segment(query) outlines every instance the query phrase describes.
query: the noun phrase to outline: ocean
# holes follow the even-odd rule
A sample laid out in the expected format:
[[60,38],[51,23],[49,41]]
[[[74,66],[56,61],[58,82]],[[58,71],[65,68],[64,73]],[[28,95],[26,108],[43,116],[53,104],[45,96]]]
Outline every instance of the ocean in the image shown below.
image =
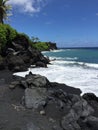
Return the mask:
[[81,48],[83,49],[78,48],[80,49],[61,49],[48,52],[42,52],[44,55],[50,57],[51,63],[52,64],[48,65],[48,68],[29,68],[28,71],[24,72],[15,73],[15,75],[18,75],[24,77],[30,71],[35,74],[39,74],[45,76],[50,80],[48,81],[54,82],[63,83],[76,88],[80,88],[82,92],[82,94],[84,93],[88,93],[88,92],[96,94],[97,97],[98,95],[98,48],[92,48],[86,49]]

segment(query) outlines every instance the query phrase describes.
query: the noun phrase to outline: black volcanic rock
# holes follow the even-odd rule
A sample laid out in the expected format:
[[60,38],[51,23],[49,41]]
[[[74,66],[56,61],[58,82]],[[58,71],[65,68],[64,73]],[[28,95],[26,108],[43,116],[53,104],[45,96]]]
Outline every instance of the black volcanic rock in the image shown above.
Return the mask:
[[4,60],[0,60],[0,70],[4,70],[6,68],[6,64],[5,64]]
[[40,61],[36,62],[35,66],[36,64],[36,67],[46,67],[48,66],[44,63]]
[[56,43],[48,42],[46,42],[49,46],[48,50],[57,50],[57,46]]
[[[90,94],[84,94],[84,96],[82,98],[80,95],[81,91],[80,90],[63,84],[55,83],[50,82],[46,77],[39,75],[32,74],[31,71],[29,74],[24,77],[26,78],[21,78],[20,80],[15,83],[12,82],[12,86],[13,84],[15,85],[15,89],[14,87],[10,87],[10,88],[12,91],[18,88],[20,90],[19,88],[22,88],[24,90],[24,94],[21,95],[20,101],[25,108],[28,109],[39,112],[39,115],[43,116],[42,118],[43,121],[45,116],[48,120],[49,118],[48,123],[52,122],[51,126],[53,129],[60,130],[97,130],[98,128],[98,118],[94,114],[96,110],[96,108],[92,105],[93,101],[96,103],[97,103],[97,97],[94,96],[96,95]],[[38,125],[39,128],[41,129],[42,128]],[[98,113],[98,108],[97,111]],[[91,105],[90,103],[91,101]]]
[[98,116],[97,118],[98,111],[98,107],[97,97],[96,97],[92,94],[84,94],[84,97],[80,96],[80,91],[72,87],[63,84],[55,83],[50,82],[46,77],[39,75],[32,74],[31,72],[23,78],[22,77],[14,76],[14,81],[13,81],[8,72],[2,71],[1,76],[4,76],[1,78],[6,78],[9,80],[6,82],[12,81],[8,89],[8,84],[7,86],[3,86],[3,85],[6,80],[7,79],[1,80],[0,81],[0,85],[1,83],[0,90],[0,114],[2,118],[0,118],[0,128],[2,128],[2,130],[21,129],[27,130],[31,129],[37,130],[35,129],[46,130],[98,130]]
[[3,52],[5,56],[3,56],[3,60],[4,59],[2,63],[0,65],[2,70],[3,69],[4,69],[6,65],[8,68],[8,69],[15,72],[20,71],[24,71],[32,65],[34,65],[42,67],[47,67],[47,65],[49,62],[49,58],[44,57],[41,52],[33,48],[29,45],[28,48],[25,48],[25,45],[24,47],[21,45],[16,44],[18,43],[13,43],[14,47],[12,48],[6,48],[5,53],[3,50]]
[[[28,38],[24,35],[19,35],[21,34],[17,35],[13,41],[13,43],[18,43],[16,44],[20,45],[25,49],[27,49],[29,46],[29,42]],[[19,48],[14,48],[17,49],[19,50]],[[16,46],[14,45],[13,45],[14,47]]]
[[96,97],[96,95],[92,93],[87,93],[82,96],[82,97],[89,102],[90,101],[94,101],[98,102],[98,97]]

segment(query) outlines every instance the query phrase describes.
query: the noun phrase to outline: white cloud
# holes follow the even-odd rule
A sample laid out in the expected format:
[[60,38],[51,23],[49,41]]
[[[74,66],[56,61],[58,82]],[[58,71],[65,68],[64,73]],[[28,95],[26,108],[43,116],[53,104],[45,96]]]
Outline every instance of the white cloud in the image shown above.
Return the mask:
[[41,8],[45,5],[46,1],[47,0],[9,0],[9,2],[7,2],[13,6],[14,9],[14,7],[18,7],[18,11],[29,13],[33,13],[40,12]]

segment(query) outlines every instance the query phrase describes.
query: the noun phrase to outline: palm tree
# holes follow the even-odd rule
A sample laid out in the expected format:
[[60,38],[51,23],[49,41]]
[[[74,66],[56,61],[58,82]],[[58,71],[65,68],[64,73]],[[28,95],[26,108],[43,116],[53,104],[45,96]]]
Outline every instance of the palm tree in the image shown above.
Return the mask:
[[4,21],[4,20],[8,19],[9,14],[10,15],[9,11],[11,10],[11,6],[7,4],[6,3],[10,0],[0,0],[0,23],[2,23],[3,25]]

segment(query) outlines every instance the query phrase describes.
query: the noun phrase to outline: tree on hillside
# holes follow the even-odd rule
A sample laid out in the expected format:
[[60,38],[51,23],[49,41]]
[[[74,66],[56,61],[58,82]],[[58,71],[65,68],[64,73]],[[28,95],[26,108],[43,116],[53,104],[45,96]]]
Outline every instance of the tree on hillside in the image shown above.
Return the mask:
[[10,0],[0,0],[0,23],[2,23],[3,25],[4,21],[4,20],[8,19],[8,16],[12,15],[10,14],[11,6],[6,3]]
[[32,42],[39,42],[39,38],[37,37],[32,36],[31,39]]

